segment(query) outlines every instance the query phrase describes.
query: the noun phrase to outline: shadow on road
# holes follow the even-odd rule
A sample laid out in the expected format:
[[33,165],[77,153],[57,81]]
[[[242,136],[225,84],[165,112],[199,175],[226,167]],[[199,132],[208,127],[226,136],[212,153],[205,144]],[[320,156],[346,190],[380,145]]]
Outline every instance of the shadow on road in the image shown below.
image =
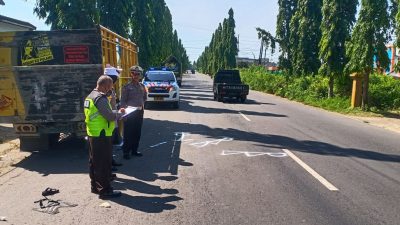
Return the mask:
[[373,150],[350,148],[343,148],[329,143],[319,142],[320,141],[297,140],[293,138],[279,135],[264,134],[240,130],[231,128],[227,129],[217,128],[211,128],[207,126],[199,124],[192,124],[163,121],[156,121],[151,119],[147,119],[146,123],[150,124],[155,123],[159,124],[160,127],[174,127],[176,131],[202,135],[206,138],[226,137],[230,137],[237,141],[256,143],[258,145],[270,148],[289,149],[293,151],[305,152],[314,154],[325,155],[330,155],[340,157],[349,157],[380,161],[393,162],[400,162],[400,155],[380,153],[378,150]]
[[[200,89],[192,87],[186,87],[181,89],[181,100],[185,100],[210,101],[214,101],[213,96],[213,92],[212,88],[206,88],[210,86],[206,85],[208,86],[204,86],[204,89]],[[233,98],[224,98],[224,103],[233,104],[237,104],[244,105],[242,104],[251,105],[276,105],[272,103],[270,103],[260,102],[252,99],[248,99],[243,103],[239,103],[237,99]]]
[[[181,100],[181,110],[184,111],[191,113],[212,114],[238,114],[238,110],[234,110],[226,108],[218,108],[204,107],[192,104],[195,102],[186,100],[182,99],[184,100]],[[259,112],[244,110],[240,110],[240,112],[246,115],[260,116],[263,117],[288,117],[285,115],[281,114],[277,114],[265,112]]]
[[177,201],[183,200],[183,199],[177,196],[157,197],[137,196],[133,196],[125,194],[123,194],[120,198],[112,199],[112,201],[118,204],[123,205],[132,209],[148,213],[160,213],[164,211],[165,210],[172,210],[176,208],[176,206],[170,203]]

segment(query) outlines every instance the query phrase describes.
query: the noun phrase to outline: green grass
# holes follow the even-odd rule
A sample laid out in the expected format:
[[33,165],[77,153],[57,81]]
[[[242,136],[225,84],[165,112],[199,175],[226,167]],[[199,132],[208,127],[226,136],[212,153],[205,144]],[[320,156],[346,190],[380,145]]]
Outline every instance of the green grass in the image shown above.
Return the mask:
[[350,80],[347,80],[347,86],[343,85],[342,81],[335,85],[335,92],[342,94],[333,98],[328,98],[328,78],[318,75],[314,76],[290,77],[283,74],[273,74],[269,73],[262,67],[253,66],[245,69],[241,69],[241,75],[243,82],[249,85],[251,89],[279,96],[309,105],[327,110],[344,114],[360,116],[399,116],[400,106],[400,81],[384,75],[378,74],[371,75],[370,82],[370,89],[369,94],[370,100],[369,109],[365,112],[359,108],[351,108],[349,88]]

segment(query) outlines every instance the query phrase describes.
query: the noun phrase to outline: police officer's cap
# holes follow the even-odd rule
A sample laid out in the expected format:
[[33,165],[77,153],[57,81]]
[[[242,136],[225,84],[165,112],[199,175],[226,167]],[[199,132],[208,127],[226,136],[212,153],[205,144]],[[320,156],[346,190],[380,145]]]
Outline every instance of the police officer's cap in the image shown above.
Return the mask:
[[143,71],[143,69],[139,66],[135,65],[135,66],[130,67],[130,72],[138,72],[142,73]]

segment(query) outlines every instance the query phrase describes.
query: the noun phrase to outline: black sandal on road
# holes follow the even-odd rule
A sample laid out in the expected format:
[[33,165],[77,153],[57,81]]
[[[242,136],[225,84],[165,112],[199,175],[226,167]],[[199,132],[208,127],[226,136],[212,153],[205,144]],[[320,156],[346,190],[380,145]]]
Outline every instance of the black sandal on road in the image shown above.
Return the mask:
[[56,194],[60,192],[58,189],[48,188],[47,188],[42,192],[42,196],[50,196]]

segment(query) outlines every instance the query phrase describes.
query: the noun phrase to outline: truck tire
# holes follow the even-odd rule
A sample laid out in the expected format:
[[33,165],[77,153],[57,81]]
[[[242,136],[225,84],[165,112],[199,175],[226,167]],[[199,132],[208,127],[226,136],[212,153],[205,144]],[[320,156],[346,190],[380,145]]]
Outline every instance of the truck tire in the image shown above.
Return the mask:
[[223,101],[223,97],[221,95],[217,95],[217,100],[218,102],[222,102]]
[[244,103],[246,100],[246,96],[244,96],[240,98],[241,103]]
[[48,150],[49,148],[49,135],[47,134],[42,134],[42,135],[38,137],[34,137],[24,136],[19,138],[20,140],[20,150],[22,151],[26,151],[30,152],[37,151]]
[[60,136],[60,134],[58,133],[50,133],[52,134],[48,134],[49,144],[50,147],[54,146],[58,143]]

